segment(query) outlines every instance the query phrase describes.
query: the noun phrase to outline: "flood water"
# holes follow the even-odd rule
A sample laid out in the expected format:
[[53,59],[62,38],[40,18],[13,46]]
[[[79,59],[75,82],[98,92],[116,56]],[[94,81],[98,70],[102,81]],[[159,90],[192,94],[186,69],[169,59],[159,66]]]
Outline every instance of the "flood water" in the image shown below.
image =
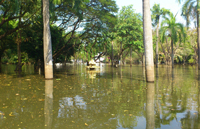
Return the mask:
[[175,66],[174,71],[168,66],[162,65],[156,70],[155,68],[155,83],[145,83],[144,68],[140,65],[136,65],[131,67],[127,66],[123,66],[118,68],[114,68],[107,65],[103,65],[100,70],[94,71],[87,71],[84,65],[78,65],[57,66],[53,80],[45,80],[44,76],[33,72],[33,66],[23,66],[22,77],[18,77],[14,72],[15,66],[11,65],[2,65],[2,73],[0,73],[0,128],[3,129],[85,129],[122,129],[126,128],[137,129],[196,129],[200,128],[200,83],[196,66]]

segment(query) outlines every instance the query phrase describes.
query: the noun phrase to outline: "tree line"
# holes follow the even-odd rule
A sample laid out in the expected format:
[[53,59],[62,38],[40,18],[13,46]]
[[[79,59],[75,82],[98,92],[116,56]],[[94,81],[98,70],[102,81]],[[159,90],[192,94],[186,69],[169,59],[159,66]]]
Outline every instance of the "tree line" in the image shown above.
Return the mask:
[[[78,1],[74,0],[70,1],[60,0],[49,0],[50,18],[49,22],[50,26],[52,43],[52,53],[53,63],[70,61],[71,59],[76,60],[81,59],[87,62],[98,54],[98,58],[105,56],[105,62],[111,61],[112,64],[117,62],[134,64],[135,63],[144,62],[144,55],[145,51],[144,46],[143,26],[144,18],[140,13],[136,13],[132,5],[122,7],[122,8],[118,13],[118,8],[114,0],[82,0]],[[20,70],[21,66],[26,63],[34,63],[37,68],[42,66],[44,58],[43,49],[43,0],[0,0],[0,63],[13,63],[18,64],[16,70]],[[199,6],[197,0],[185,0],[182,9],[182,16],[187,20],[186,25],[177,22],[176,15],[164,8],[160,8],[160,4],[155,4],[151,9],[151,16],[153,28],[152,30],[153,38],[153,47],[154,55],[153,60],[156,65],[163,63],[168,64],[171,62],[173,67],[175,63],[182,63],[197,64],[199,60],[199,31],[196,31],[199,26]],[[194,24],[195,28],[190,28],[189,24]],[[178,0],[179,4],[184,1]]]

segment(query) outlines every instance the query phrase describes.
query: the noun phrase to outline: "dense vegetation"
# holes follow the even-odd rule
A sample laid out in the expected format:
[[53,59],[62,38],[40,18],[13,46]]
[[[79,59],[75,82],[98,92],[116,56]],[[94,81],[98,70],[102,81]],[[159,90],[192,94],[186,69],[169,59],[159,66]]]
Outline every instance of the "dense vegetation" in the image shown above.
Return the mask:
[[[142,15],[135,12],[132,6],[122,7],[119,13],[115,0],[74,0],[70,1],[60,0],[50,0],[50,19],[53,55],[54,63],[59,62],[66,62],[72,60],[78,61],[80,58],[84,61],[88,61],[93,58],[98,54],[98,58],[105,55],[105,61],[108,62],[112,60],[130,63],[138,63],[143,61],[144,46],[143,43],[143,32]],[[38,64],[38,62],[43,61],[43,30],[42,7],[42,0],[0,0],[0,63],[18,63],[18,58],[20,55],[22,64],[31,63]],[[154,59],[157,64],[162,63],[169,64],[169,62],[194,64],[198,62],[198,56],[197,33],[196,28],[191,28],[176,22],[176,16],[169,11],[168,9],[160,8],[159,4],[155,4],[151,10],[153,25],[153,40],[155,56]],[[198,15],[193,12],[196,6],[192,7],[185,3],[183,7],[182,14],[187,20],[187,25],[193,22]],[[187,7],[191,7],[191,12],[187,11]],[[197,22],[194,22],[196,27]],[[193,15],[188,15],[192,13]]]

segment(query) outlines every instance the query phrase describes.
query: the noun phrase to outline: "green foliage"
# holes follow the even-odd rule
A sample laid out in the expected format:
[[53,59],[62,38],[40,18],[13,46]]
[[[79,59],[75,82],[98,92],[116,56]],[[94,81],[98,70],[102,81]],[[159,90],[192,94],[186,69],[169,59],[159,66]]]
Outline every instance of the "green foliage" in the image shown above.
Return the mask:
[[[33,59],[34,61],[43,60],[43,24],[41,20],[41,18],[39,18],[36,23],[35,21],[31,27],[24,30],[25,39],[22,43],[22,51],[26,52],[27,53],[29,58]],[[59,46],[64,44],[64,41],[60,39],[64,38],[62,37],[62,33],[65,33],[61,31],[60,32],[60,28],[56,26],[53,25],[49,28],[51,28],[52,48],[54,52]],[[69,50],[71,51],[68,51],[63,55],[66,56],[68,60],[69,58],[73,53],[74,49],[73,48]],[[60,57],[55,58],[58,59],[60,61],[65,59],[61,53]],[[68,47],[70,47],[74,44],[68,44]]]
[[161,4],[154,4],[154,5],[151,10],[152,14],[151,16],[153,23],[154,26],[158,25],[160,20],[160,16],[165,16],[165,15],[170,13],[171,12],[167,9],[163,8],[161,10],[160,5]]
[[195,62],[196,61],[192,58],[191,57],[188,61],[189,64],[194,64]]
[[[191,21],[195,21],[194,23],[196,26],[196,23],[195,23],[197,20],[197,13],[198,13],[197,9],[199,8],[198,5],[197,0],[185,0],[185,2],[182,7],[182,16],[185,18],[187,27],[189,27],[189,26],[191,23]],[[180,0],[179,2],[181,2]]]
[[178,23],[176,21],[176,16],[174,16],[171,12],[168,16],[170,17],[165,16],[164,19],[161,24],[162,28],[162,41],[163,43],[166,37],[166,35],[172,38],[171,39],[171,41],[172,39],[175,44],[179,39],[180,43],[182,40],[185,41],[185,37],[186,37],[185,31],[183,25],[184,24]]
[[[120,47],[120,43],[122,43],[122,49],[125,50],[131,47],[133,48],[133,51],[137,51],[142,52],[143,50],[143,35],[142,22],[142,18],[140,14],[136,13],[135,12],[132,5],[125,7],[124,5],[122,8],[117,16],[118,16],[117,24],[115,27],[115,32],[114,34],[116,38],[115,39],[118,43]],[[122,55],[122,52],[121,53]]]

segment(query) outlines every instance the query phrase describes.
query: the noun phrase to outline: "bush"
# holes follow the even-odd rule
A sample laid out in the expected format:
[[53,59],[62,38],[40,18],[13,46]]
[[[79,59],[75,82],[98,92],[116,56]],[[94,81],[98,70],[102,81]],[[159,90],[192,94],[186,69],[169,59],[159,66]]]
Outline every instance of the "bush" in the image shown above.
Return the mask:
[[191,57],[188,61],[189,64],[194,64],[195,62],[196,61],[192,58]]

